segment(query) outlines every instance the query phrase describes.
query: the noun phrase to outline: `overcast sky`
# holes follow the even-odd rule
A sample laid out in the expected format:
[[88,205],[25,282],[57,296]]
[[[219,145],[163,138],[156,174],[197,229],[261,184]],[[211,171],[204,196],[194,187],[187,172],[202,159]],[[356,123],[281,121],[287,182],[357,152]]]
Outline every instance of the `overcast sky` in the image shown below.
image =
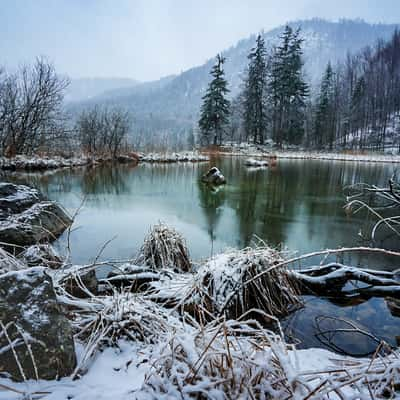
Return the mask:
[[220,51],[234,44],[239,40],[262,29],[267,30],[291,20],[318,17],[334,20],[341,18],[362,18],[370,22],[380,22],[395,23],[400,22],[400,0],[205,0],[0,0],[0,64],[12,67],[23,62],[30,62],[36,55],[45,55],[53,62],[58,70],[73,77],[129,77],[143,81],[155,79],[170,74],[176,73],[202,63]]

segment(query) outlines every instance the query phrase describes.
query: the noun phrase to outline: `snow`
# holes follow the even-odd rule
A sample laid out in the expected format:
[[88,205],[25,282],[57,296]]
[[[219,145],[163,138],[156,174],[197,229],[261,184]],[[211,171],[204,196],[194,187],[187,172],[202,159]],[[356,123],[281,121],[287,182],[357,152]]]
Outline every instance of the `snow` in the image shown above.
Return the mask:
[[246,160],[245,163],[246,166],[255,167],[264,167],[268,166],[268,162],[265,160],[259,160],[252,158],[250,158]]
[[209,157],[205,155],[195,151],[189,152],[181,152],[175,153],[177,152],[167,153],[156,153],[140,154],[139,158],[140,162],[157,163],[185,162],[198,162],[209,161]]
[[[146,372],[148,368],[148,362],[143,362],[144,357],[139,353],[140,349],[135,345],[131,343],[126,343],[121,341],[119,344],[119,349],[107,348],[97,356],[88,372],[80,379],[74,381],[70,378],[64,378],[58,381],[35,381],[31,380],[25,383],[16,383],[6,379],[0,379],[0,384],[7,386],[24,393],[45,392],[49,393],[42,399],[51,400],[65,400],[69,399],[80,400],[132,400],[132,391],[140,388],[143,383]],[[24,397],[20,394],[4,389],[0,391],[0,400],[22,400]],[[82,357],[83,351],[82,344],[76,343],[76,346],[78,358]]]
[[[111,399],[115,400],[150,399],[160,398],[169,399],[181,398],[188,399],[191,392],[202,390],[213,390],[213,399],[225,398],[221,392],[209,386],[213,383],[211,377],[183,387],[184,396],[181,397],[175,386],[156,373],[171,353],[172,334],[165,341],[146,347],[140,344],[123,341],[118,342],[118,348],[107,348],[96,356],[86,373],[79,379],[64,378],[58,381],[31,380],[23,383],[16,383],[4,378],[0,379],[0,400],[24,400],[23,394],[10,391],[7,387],[23,393],[48,392],[41,398],[45,400],[105,400]],[[338,356],[323,349],[292,350],[286,351],[277,344],[258,353],[253,351],[248,341],[241,341],[238,345],[238,354],[250,356],[253,366],[258,366],[258,371],[272,369],[270,362],[273,356],[272,351],[282,364],[288,376],[289,381],[294,381],[302,376],[339,367],[333,360]],[[175,344],[181,346],[186,353],[191,364],[195,365],[198,360],[204,344],[199,343],[192,329],[188,329],[173,337]],[[183,370],[183,365],[175,361],[172,372],[178,380],[191,372],[187,367]],[[162,383],[166,393],[162,394],[151,390],[146,383],[152,383],[156,386]],[[83,347],[80,343],[76,343],[78,359],[82,358],[84,351]],[[246,365],[249,359],[235,360],[239,365]],[[235,369],[235,375],[240,376],[241,371]],[[216,343],[212,346],[217,348],[221,343]]]
[[13,158],[0,157],[0,169],[9,170],[42,170],[47,169],[66,168],[70,167],[83,166],[89,164],[91,160],[86,157],[81,157],[65,158],[56,156],[52,157],[28,156],[19,155]]
[[357,154],[344,153],[340,152],[322,152],[297,149],[277,150],[273,149],[273,143],[269,143],[263,146],[257,146],[246,143],[229,143],[221,148],[220,154],[249,157],[244,163],[253,162],[255,157],[262,157],[275,156],[281,159],[321,160],[322,161],[336,161],[386,163],[400,163],[400,154],[397,154],[398,149],[398,145],[394,146],[393,148],[396,154],[390,154],[390,152],[385,152],[385,154],[376,152],[369,152]]

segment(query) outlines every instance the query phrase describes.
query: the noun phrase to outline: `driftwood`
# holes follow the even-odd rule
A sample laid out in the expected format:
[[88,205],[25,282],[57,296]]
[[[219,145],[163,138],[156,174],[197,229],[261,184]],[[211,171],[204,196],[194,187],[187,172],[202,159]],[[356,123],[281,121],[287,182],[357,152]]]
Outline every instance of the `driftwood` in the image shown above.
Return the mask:
[[380,187],[363,183],[359,183],[345,188],[345,192],[347,196],[347,201],[345,207],[347,213],[358,213],[365,210],[376,220],[371,230],[371,240],[376,242],[379,231],[385,228],[393,235],[400,236],[400,185],[391,178],[388,182],[388,187]]
[[[400,297],[400,281],[396,279],[397,272],[378,271],[353,267],[337,263],[331,263],[323,266],[314,267],[298,271],[289,271],[289,273],[301,286],[303,294],[313,294],[327,296],[351,296],[353,299],[355,296],[369,298],[373,296],[380,296],[384,297],[389,296],[396,297]],[[353,289],[347,289],[343,287],[349,282],[353,282]]]

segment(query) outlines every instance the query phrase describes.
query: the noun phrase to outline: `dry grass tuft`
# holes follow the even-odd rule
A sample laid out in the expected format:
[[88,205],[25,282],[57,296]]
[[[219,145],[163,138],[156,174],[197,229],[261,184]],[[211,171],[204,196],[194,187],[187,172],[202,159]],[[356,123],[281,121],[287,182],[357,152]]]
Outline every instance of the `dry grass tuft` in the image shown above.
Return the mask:
[[192,268],[189,255],[189,252],[184,239],[177,231],[164,224],[160,223],[152,228],[146,238],[137,258],[136,263],[139,265],[145,265],[155,270],[170,268],[178,272],[190,272]]
[[[302,305],[299,288],[296,283],[284,267],[274,268],[282,259],[279,253],[271,248],[266,247],[255,249],[250,248],[240,251],[233,251],[217,257],[211,260],[200,269],[199,273],[202,277],[201,282],[201,287],[197,289],[203,303],[212,315],[224,315],[229,319],[237,319],[250,310],[255,309],[261,310],[267,314],[276,317],[286,316],[296,308]],[[259,276],[260,272],[266,272]]]

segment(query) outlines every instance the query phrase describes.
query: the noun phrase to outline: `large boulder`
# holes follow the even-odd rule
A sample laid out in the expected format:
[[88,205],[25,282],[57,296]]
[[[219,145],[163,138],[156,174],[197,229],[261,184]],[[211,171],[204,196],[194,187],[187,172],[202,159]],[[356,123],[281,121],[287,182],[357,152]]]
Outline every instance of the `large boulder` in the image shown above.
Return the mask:
[[0,208],[2,212],[0,215],[0,242],[18,246],[25,246],[54,240],[73,222],[68,215],[57,203],[44,200],[42,195],[37,190],[21,185],[15,185],[7,183],[0,183]]
[[212,167],[207,173],[202,176],[201,180],[206,183],[214,185],[218,185],[225,184],[226,180],[224,176],[217,167]]
[[71,326],[57,300],[51,277],[46,272],[45,268],[37,267],[21,271],[10,272],[0,276],[0,370],[2,374],[10,377],[15,380],[34,379],[57,379],[71,374],[76,366],[76,357]]

